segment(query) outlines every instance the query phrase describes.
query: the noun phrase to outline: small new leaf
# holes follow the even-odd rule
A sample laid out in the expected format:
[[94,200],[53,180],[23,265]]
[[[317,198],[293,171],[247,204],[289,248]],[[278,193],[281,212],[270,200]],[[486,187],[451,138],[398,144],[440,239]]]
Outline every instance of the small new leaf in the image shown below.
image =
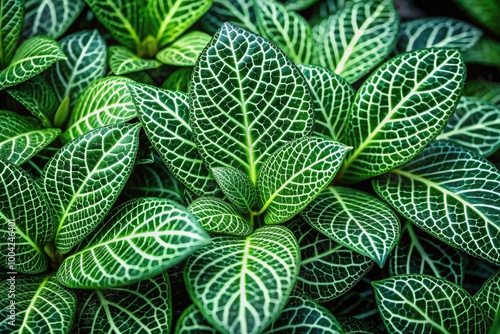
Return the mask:
[[226,197],[241,213],[246,213],[257,207],[257,194],[255,186],[250,179],[248,175],[237,169],[232,167],[217,167],[212,169],[212,173],[219,186]]

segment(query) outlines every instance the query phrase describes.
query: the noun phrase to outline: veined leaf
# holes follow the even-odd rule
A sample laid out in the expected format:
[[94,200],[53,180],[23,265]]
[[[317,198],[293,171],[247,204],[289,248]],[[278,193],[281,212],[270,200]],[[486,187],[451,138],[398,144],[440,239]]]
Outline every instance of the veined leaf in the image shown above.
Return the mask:
[[286,142],[310,134],[313,123],[313,115],[312,104],[307,84],[297,68],[288,60],[281,50],[261,37],[236,26],[226,23],[218,31],[200,57],[194,70],[191,83],[190,118],[198,151],[210,168],[230,166],[245,171],[255,184],[261,164],[275,151]]
[[147,70],[143,71],[129,73],[123,76],[129,78],[137,82],[150,85],[154,85],[155,81],[151,75],[149,74]]
[[248,175],[237,169],[230,167],[217,167],[212,169],[212,172],[218,184],[229,201],[242,213],[246,213],[257,207],[257,194],[255,186],[250,179]]
[[402,23],[397,38],[396,49],[399,53],[417,50],[416,49],[437,47],[444,48],[454,48],[460,50],[466,50],[475,44],[483,34],[481,30],[466,22],[454,18],[442,17],[433,17],[414,20]]
[[462,287],[465,273],[465,267],[463,258],[460,252],[456,249],[427,236],[418,235],[410,222],[406,222],[403,228],[402,237],[394,249],[389,259],[389,272],[391,276],[395,276],[405,274],[425,274],[445,279]]
[[168,91],[152,86],[137,84],[129,84],[129,89],[141,121],[148,137],[164,162],[172,173],[187,187],[198,195],[212,195],[220,191],[215,181],[206,168],[198,153],[196,144],[192,140],[192,134],[189,122],[189,113],[188,96],[180,92]]
[[180,92],[188,93],[189,90],[191,77],[193,68],[191,66],[186,68],[180,68],[171,73],[163,83],[162,82],[161,88]]
[[277,224],[289,220],[307,206],[332,180],[342,163],[344,157],[350,148],[337,142],[321,138],[305,137],[288,143],[281,147],[265,161],[259,174],[257,182],[257,189],[260,212],[266,212],[265,219],[265,224]]
[[318,0],[287,0],[283,1],[284,5],[288,10],[299,11],[308,8],[318,2]]
[[24,2],[21,0],[2,0],[0,3],[0,57],[0,69],[5,68],[9,63],[15,51],[23,23],[24,9]]
[[387,205],[372,195],[352,188],[340,187],[328,187],[301,213],[302,217],[313,227],[333,240],[351,249],[372,259],[382,268],[391,251],[399,239],[400,233],[399,219]]
[[309,22],[313,25],[317,24],[320,21],[336,13],[346,6],[346,4],[356,0],[322,0],[315,6]]
[[141,198],[126,202],[113,210],[101,226],[84,240],[74,253],[63,261],[57,273],[57,277],[63,285],[73,288],[80,288],[87,289],[91,288],[106,289],[136,283],[144,279],[158,275],[170,267],[180,262],[201,247],[210,243],[209,237],[198,223],[195,217],[180,205],[170,200],[157,198]]
[[[139,57],[127,48],[120,46],[111,46],[108,48],[109,56],[109,65],[112,72],[116,75],[120,75],[132,73],[141,71],[149,69],[154,69],[159,67],[163,64],[155,59],[144,59]],[[115,0],[108,0],[113,1]]]
[[66,143],[71,141],[78,137],[95,129],[108,125],[119,123],[124,123],[138,116],[126,84],[133,81],[130,79],[122,77],[109,76],[95,81],[80,95],[67,123],[66,130],[61,136],[61,140]]
[[152,278],[146,279],[134,284],[114,289],[94,290],[86,294],[79,303],[82,307],[77,320],[79,333],[150,333],[170,333],[171,321],[172,314],[170,284],[166,272]]
[[312,63],[328,68],[341,76],[351,84],[366,74],[388,55],[393,46],[398,29],[399,19],[392,0],[372,0],[370,1],[353,1],[348,3],[337,13],[326,18],[313,27],[313,35],[316,43]]
[[498,35],[500,35],[500,23],[498,19],[500,12],[500,3],[495,0],[477,0],[472,2],[465,0],[454,0],[466,13],[480,23],[494,32]]
[[57,250],[63,254],[67,253],[100,223],[119,195],[130,174],[137,153],[140,124],[117,124],[106,127],[100,128],[79,137],[60,149],[45,166],[40,182],[56,215],[56,226],[55,243]]
[[469,293],[458,286],[445,280],[425,275],[402,275],[371,283],[375,291],[379,312],[389,333],[480,333],[484,333],[484,314]]
[[0,110],[0,123],[2,130],[0,133],[0,158],[7,160],[16,165],[21,165],[32,157],[38,152],[51,143],[60,134],[60,129],[53,128],[43,129],[37,124],[37,120],[29,117],[25,117],[13,112],[4,110]]
[[478,153],[482,156],[486,157],[491,155],[500,148],[500,107],[493,104],[475,98],[467,97],[462,97],[455,112],[451,117],[448,123],[441,134],[435,139],[442,140],[448,140],[463,146]]
[[201,313],[194,304],[193,304],[186,308],[183,312],[177,321],[175,333],[180,334],[190,334],[194,333],[215,334],[219,333],[215,328],[206,321]]
[[476,43],[470,48],[463,52],[463,56],[466,62],[467,63],[480,64],[480,65],[500,67],[500,43],[496,40],[484,37]]
[[330,239],[313,228],[300,219],[298,219],[289,224],[288,226],[297,238],[301,252],[301,265],[298,279],[294,290],[310,296],[315,300],[319,302],[325,302],[333,300],[346,292],[354,286],[373,266],[375,262],[366,256],[357,253],[343,246],[337,244]]
[[493,321],[497,313],[500,308],[500,270],[497,270],[495,274],[490,277],[482,286],[479,290],[474,297],[477,303],[481,306],[485,313],[488,318]]
[[234,206],[216,197],[208,196],[204,196],[193,201],[188,208],[197,218],[202,227],[209,232],[229,235],[244,236],[250,235],[253,231],[252,227],[248,224],[247,220],[242,217]]
[[156,56],[156,59],[165,64],[179,66],[194,66],[197,59],[203,50],[210,41],[212,36],[200,31],[193,31],[183,36],[167,47],[158,52]]
[[66,0],[62,1],[58,0],[27,0],[25,4],[26,10],[23,29],[24,29],[23,35],[27,37],[38,35],[44,35],[56,39],[63,35],[80,14],[85,6],[85,2],[82,0]]
[[341,334],[345,333],[335,317],[324,307],[320,305],[315,301],[306,296],[300,295],[295,295],[290,297],[289,301],[277,320],[272,323],[270,327],[266,329],[263,333],[267,334],[274,333],[308,333],[315,332],[335,334]]
[[254,9],[252,0],[213,0],[213,4],[204,16],[202,17],[201,22],[207,31],[212,34],[216,32],[224,23],[228,22],[256,33],[259,31],[256,22],[256,15]]
[[423,49],[408,53],[405,53],[386,62],[362,85],[357,94],[352,109],[352,116],[345,142],[354,148],[348,155],[341,171],[341,179],[345,182],[355,182],[384,173],[410,160],[426,147],[439,133],[443,129],[458,103],[465,78],[465,66],[459,52],[452,49]]
[[59,149],[59,148],[52,146],[47,146],[39,152],[29,160],[20,166],[25,170],[35,179],[39,179],[42,173],[42,170],[45,165],[50,159]]
[[258,229],[252,234],[246,238],[236,237],[215,237],[212,244],[203,248],[188,259],[185,268],[186,285],[191,298],[202,313],[205,319],[223,333],[260,333],[277,318],[284,307],[295,283],[299,269],[300,255],[297,243],[292,233],[286,228],[282,226],[266,226]]
[[55,93],[49,83],[40,74],[19,85],[7,90],[7,93],[18,101],[31,112],[32,115],[39,119],[44,127],[52,127],[52,122],[59,104]]
[[311,27],[303,17],[276,1],[260,0],[253,0],[260,34],[273,42],[295,63],[309,63],[313,52],[313,40]]
[[339,323],[344,330],[346,334],[377,334],[381,333],[375,326],[375,325],[368,321],[362,319],[358,319],[353,317],[342,316],[344,317],[338,317],[337,319]]
[[500,171],[490,163],[475,153],[451,143],[438,141],[431,144],[418,156],[409,163],[382,176],[371,183],[378,194],[394,208],[420,228],[452,246],[457,247],[469,254],[486,260],[500,266],[500,226],[498,218],[500,214]]
[[327,69],[319,66],[311,65],[297,65],[305,77],[310,87],[315,111],[314,134],[332,139],[336,141],[342,141],[346,128],[346,124],[349,120],[350,110],[351,105],[354,99],[355,91],[342,77]]
[[488,102],[498,105],[500,105],[500,83],[483,80],[472,80],[467,82],[464,88],[463,95],[468,96],[475,97]]
[[[1,265],[11,272],[17,272],[33,274],[42,272],[47,269],[47,260],[42,248],[53,239],[54,228],[53,223],[53,216],[47,205],[44,197],[32,178],[22,169],[0,158],[0,234],[1,238],[0,247],[2,252]],[[15,261],[8,259],[13,256]]]
[[40,73],[57,61],[67,59],[57,42],[50,38],[42,36],[36,36],[25,41],[17,48],[11,61],[7,67],[0,71],[0,90],[23,82]]
[[69,97],[69,106],[71,110],[77,99],[86,88],[94,81],[104,76],[106,69],[106,59],[107,55],[106,48],[106,43],[97,30],[90,31],[80,31],[67,36],[60,41],[61,47],[68,58],[64,61],[57,62],[48,72],[50,77],[50,81],[58,98],[62,102],[65,98]]

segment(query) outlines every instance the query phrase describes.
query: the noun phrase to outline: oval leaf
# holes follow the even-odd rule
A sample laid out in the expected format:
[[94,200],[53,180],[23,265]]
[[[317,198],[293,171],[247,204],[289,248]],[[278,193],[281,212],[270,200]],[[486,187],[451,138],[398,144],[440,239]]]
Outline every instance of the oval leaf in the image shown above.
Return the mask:
[[500,270],[497,270],[495,274],[490,277],[481,287],[474,297],[474,298],[482,308],[489,319],[493,321],[497,313],[500,308]]
[[220,333],[212,327],[203,317],[201,313],[194,304],[193,304],[185,309],[177,321],[175,333],[180,334],[205,333],[203,334],[215,334]]
[[188,93],[190,87],[190,83],[193,67],[189,67],[187,68],[180,68],[171,73],[163,83],[162,82],[161,88],[181,92]]
[[250,179],[248,175],[237,169],[230,167],[217,167],[212,169],[212,172],[218,184],[229,201],[242,213],[246,213],[256,207],[257,203],[257,195],[255,186]]
[[110,46],[108,49],[109,55],[109,59],[108,63],[111,70],[115,75],[122,75],[160,67],[162,63],[155,59],[145,59],[141,58],[128,49],[124,47],[120,46]]
[[192,31],[177,40],[166,48],[159,51],[156,55],[156,59],[165,64],[177,66],[194,66],[197,59],[203,50],[211,40],[211,36],[201,31]]

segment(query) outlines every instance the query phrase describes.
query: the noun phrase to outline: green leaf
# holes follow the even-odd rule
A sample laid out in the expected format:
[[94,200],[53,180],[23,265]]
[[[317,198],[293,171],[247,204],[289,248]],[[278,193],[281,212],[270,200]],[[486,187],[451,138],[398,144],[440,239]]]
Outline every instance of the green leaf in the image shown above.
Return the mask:
[[298,11],[303,10],[313,5],[319,1],[317,0],[285,0],[284,2],[284,6],[289,10]]
[[201,22],[206,30],[211,34],[215,33],[224,23],[228,22],[232,24],[237,25],[250,31],[257,33],[258,31],[256,20],[256,16],[252,0],[213,0],[213,4],[206,14],[202,17]]
[[118,124],[97,129],[79,137],[61,148],[45,166],[40,182],[56,215],[56,225],[55,244],[59,252],[66,254],[100,223],[117,198],[129,176],[137,153],[140,124]]
[[393,46],[399,25],[399,18],[392,0],[373,0],[369,1],[354,1],[350,2],[338,12],[324,19],[312,28],[315,42],[315,52],[313,56],[312,63],[328,68],[341,76],[350,83],[355,82],[371,70],[389,54]]
[[469,293],[458,286],[445,280],[424,275],[402,275],[371,283],[375,291],[379,312],[389,333],[484,333],[484,314]]
[[26,117],[10,111],[0,110],[0,123],[2,126],[2,130],[0,133],[0,158],[7,160],[16,165],[20,165],[28,160],[53,141],[60,133],[59,129],[53,128],[43,129],[37,124],[37,120],[30,117]]
[[399,239],[400,233],[400,227],[398,218],[388,206],[377,198],[367,193],[352,188],[340,187],[328,187],[301,213],[302,217],[313,227],[333,240],[351,249],[372,259],[382,268],[391,251]]
[[355,285],[374,265],[374,261],[343,246],[337,244],[330,239],[313,228],[300,219],[298,219],[289,224],[288,226],[297,238],[301,253],[301,263],[299,275],[294,291],[308,295],[318,302],[326,302],[331,301],[336,298],[345,293]]
[[468,96],[475,97],[485,101],[490,102],[497,105],[500,105],[500,83],[494,82],[479,79],[477,80],[472,80],[467,82],[464,88],[463,95]]
[[203,314],[205,319],[223,333],[260,333],[277,318],[284,307],[295,283],[299,269],[300,255],[297,243],[292,233],[286,228],[282,226],[266,226],[256,230],[253,234],[245,238],[237,237],[217,237],[212,239],[213,243],[197,252],[188,259],[185,268],[185,275],[186,285],[191,298]]
[[331,15],[336,13],[346,6],[348,3],[354,0],[325,0],[319,2],[314,8],[313,12],[309,21],[313,25]]
[[447,140],[456,143],[476,152],[482,156],[487,157],[491,155],[500,148],[500,108],[494,104],[470,97],[462,97],[455,112],[451,117],[448,123],[441,134],[435,139],[442,140]]
[[198,150],[209,167],[233,167],[246,172],[254,184],[261,165],[274,151],[287,142],[310,134],[313,124],[313,115],[312,104],[307,83],[299,71],[278,48],[261,37],[236,26],[226,23],[218,31],[200,57],[194,70],[191,85],[190,118]]
[[129,84],[128,86],[139,116],[148,137],[156,150],[173,175],[179,179],[183,184],[198,195],[210,195],[220,192],[215,181],[206,168],[198,153],[196,144],[192,140],[192,133],[189,121],[189,112],[188,97],[185,93],[164,90],[156,87],[139,84]]
[[16,50],[12,59],[8,66],[0,72],[0,90],[23,82],[40,73],[49,67],[58,60],[63,60],[67,59],[57,42],[50,38],[42,36],[36,36],[24,41]]
[[180,92],[188,93],[190,86],[190,82],[193,69],[191,66],[187,68],[180,68],[171,73],[163,83],[162,82],[161,88]]
[[495,0],[477,0],[473,2],[465,0],[454,0],[457,4],[460,7],[470,16],[480,23],[494,32],[498,35],[500,35],[500,23],[498,19],[500,15],[500,3]]
[[150,69],[154,69],[159,67],[163,64],[157,60],[153,59],[144,59],[139,57],[127,48],[120,46],[111,46],[108,48],[109,58],[109,65],[112,72],[116,75],[121,75]]
[[60,41],[62,49],[68,58],[64,61],[57,62],[54,66],[49,69],[48,73],[50,81],[60,102],[69,96],[69,107],[72,109],[77,99],[88,86],[94,81],[103,77],[106,70],[106,59],[107,55],[106,48],[106,43],[97,30],[79,31],[65,37]]
[[382,176],[372,182],[377,193],[395,209],[420,228],[441,240],[470,254],[500,266],[500,227],[498,218],[500,214],[500,172],[492,164],[473,152],[451,143],[438,141],[431,144],[418,156],[409,163]]
[[381,333],[375,326],[375,325],[363,319],[358,319],[354,317],[348,317],[344,316],[342,317],[338,317],[337,319],[340,324],[347,334],[377,334]]
[[41,75],[37,75],[29,80],[22,83],[7,90],[7,93],[26,107],[32,115],[39,119],[44,127],[52,127],[52,122],[59,104],[55,93],[49,83]]
[[[75,294],[59,284],[54,277],[46,276],[48,277],[35,277],[15,278],[15,295],[14,299],[8,298],[8,294],[4,293],[0,300],[0,313],[1,317],[0,330],[3,333],[40,333],[63,334],[67,333],[71,330],[76,308],[77,300]],[[13,299],[15,302],[15,307],[14,326],[10,325],[9,308]],[[3,281],[0,285],[0,291],[7,292],[11,284],[11,281]]]
[[219,186],[226,197],[241,213],[246,213],[257,207],[257,194],[255,186],[247,175],[241,171],[232,167],[217,167],[212,169],[212,172]]
[[253,230],[246,220],[238,212],[234,206],[216,197],[208,196],[204,196],[193,201],[188,208],[197,218],[202,227],[209,232],[223,234],[227,235],[246,236],[251,234]]
[[425,235],[418,235],[410,222],[406,222],[403,228],[402,237],[391,254],[388,268],[391,276],[406,274],[425,274],[445,279],[462,287],[465,270],[464,260],[460,252],[456,249],[435,239]]
[[23,23],[24,9],[24,2],[21,0],[2,0],[0,3],[0,29],[1,27],[0,36],[0,69],[5,68],[9,63],[15,51]]
[[260,34],[273,42],[295,63],[309,63],[313,52],[313,40],[311,27],[303,17],[291,10],[289,10],[283,5],[275,1],[257,0],[253,0]]
[[192,31],[177,40],[166,48],[161,50],[156,55],[156,59],[165,64],[177,66],[194,66],[197,59],[203,50],[210,41],[212,36],[200,31]]
[[500,43],[496,40],[484,37],[483,36],[476,44],[470,48],[463,52],[463,56],[466,62],[480,65],[500,67]]
[[289,220],[307,206],[332,180],[340,166],[345,155],[350,148],[339,143],[327,139],[312,137],[306,137],[284,144],[266,160],[259,174],[257,182],[257,190],[259,202],[260,212],[266,211],[265,224],[277,224]]
[[157,198],[141,198],[128,201],[113,210],[101,226],[93,233],[86,238],[72,255],[65,259],[56,275],[63,285],[73,288],[91,288],[106,289],[136,283],[144,279],[157,275],[181,261],[198,249],[210,243],[209,237],[199,224],[194,216],[184,207],[170,200]]
[[61,140],[65,143],[69,142],[80,136],[93,130],[108,125],[127,122],[136,117],[137,113],[126,84],[133,81],[130,79],[122,77],[109,76],[104,78],[94,81],[79,97],[67,123],[66,130],[61,136]]
[[[47,260],[42,248],[53,239],[54,226],[52,224],[53,216],[47,205],[44,197],[32,178],[22,169],[0,158],[0,234],[1,238],[0,247],[2,254],[1,265],[10,271],[33,274],[42,272],[47,269]],[[9,257],[14,256],[14,261]]]
[[146,279],[134,284],[115,289],[95,290],[85,294],[79,301],[81,308],[77,321],[78,333],[169,333],[171,328],[172,309],[171,302],[170,284],[166,272],[152,278]]
[[82,0],[66,0],[62,1],[58,0],[27,0],[25,4],[26,11],[24,20],[23,33],[24,36],[29,37],[37,35],[44,35],[56,39],[63,35],[80,14],[85,6],[85,2]]
[[493,321],[497,313],[500,308],[500,270],[497,270],[496,273],[487,280],[476,294],[474,298],[479,305],[481,306],[485,313],[488,318]]
[[314,134],[332,139],[336,141],[343,141],[344,134],[346,130],[346,124],[349,120],[350,112],[350,108],[354,99],[355,91],[344,79],[328,69],[319,66],[311,65],[297,65],[305,77],[310,87],[315,111]]
[[324,307],[320,305],[315,301],[306,296],[291,296],[285,308],[276,321],[272,323],[270,327],[266,329],[263,333],[267,334],[274,333],[310,333],[314,332],[336,334],[345,333],[335,317]]
[[177,321],[175,332],[177,334],[190,334],[194,333],[215,334],[219,333],[204,319],[201,313],[194,304],[193,304],[186,308],[183,312]]
[[426,147],[439,133],[445,126],[459,100],[465,78],[465,66],[459,52],[452,49],[421,49],[398,56],[386,62],[360,87],[352,107],[352,116],[345,143],[355,148],[348,154],[340,176],[344,182],[353,183],[374,176],[382,174],[410,160]]
[[475,44],[483,34],[481,30],[466,22],[453,18],[441,17],[426,18],[418,19],[402,23],[397,38],[396,49],[399,53],[417,50],[416,49],[437,47],[444,48],[454,48],[460,50],[466,50]]

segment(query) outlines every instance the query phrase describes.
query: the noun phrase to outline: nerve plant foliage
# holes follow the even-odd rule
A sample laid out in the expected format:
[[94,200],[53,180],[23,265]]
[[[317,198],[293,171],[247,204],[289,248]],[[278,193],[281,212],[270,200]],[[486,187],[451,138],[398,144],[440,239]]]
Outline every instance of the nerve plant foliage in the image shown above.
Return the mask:
[[[487,158],[500,148],[500,111],[491,86],[470,83],[464,96],[466,68],[462,54],[475,45],[482,33],[478,28],[453,18],[433,18],[402,23],[390,0],[318,2],[309,21],[296,13],[317,1],[172,1],[124,2],[87,0],[88,7],[119,44],[108,48],[101,31],[87,30],[66,35],[58,42],[47,37],[32,37],[16,48],[18,36],[48,35],[58,39],[85,7],[80,1],[67,8],[54,1],[55,11],[44,19],[45,2],[26,4],[26,17],[22,1],[1,1],[0,88],[9,88],[0,115],[0,230],[1,264],[10,279],[2,282],[0,330],[24,333],[196,333],[269,333],[280,332],[375,333],[384,328],[391,333],[493,333],[498,329],[500,293],[500,172]],[[162,89],[151,84],[156,72],[138,72],[160,66],[159,61],[174,66]],[[382,268],[367,290],[360,290],[359,280],[369,281],[372,267]],[[348,313],[353,302],[371,297],[361,312]],[[113,74],[136,72],[133,78],[106,75],[106,51]],[[193,31],[178,37],[200,18],[207,32]],[[477,279],[484,274],[477,287],[464,284]]]

